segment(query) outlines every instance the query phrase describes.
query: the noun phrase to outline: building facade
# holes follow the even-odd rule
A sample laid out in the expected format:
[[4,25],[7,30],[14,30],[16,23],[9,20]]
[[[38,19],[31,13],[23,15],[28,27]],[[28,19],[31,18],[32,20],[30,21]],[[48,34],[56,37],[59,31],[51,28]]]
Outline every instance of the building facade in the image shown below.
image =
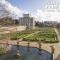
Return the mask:
[[28,14],[23,14],[23,17],[20,17],[19,22],[20,25],[25,26],[29,29],[30,29],[34,28],[35,24],[33,17],[29,17],[31,16]]
[[44,21],[44,26],[52,27],[56,27],[57,25],[57,21]]

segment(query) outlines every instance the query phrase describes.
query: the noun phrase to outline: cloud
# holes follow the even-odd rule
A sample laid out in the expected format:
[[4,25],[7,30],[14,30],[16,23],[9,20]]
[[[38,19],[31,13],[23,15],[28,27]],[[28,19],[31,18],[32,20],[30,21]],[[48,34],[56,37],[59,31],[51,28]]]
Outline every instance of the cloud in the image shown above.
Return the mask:
[[[8,14],[9,12],[9,16],[13,16],[15,18],[20,18],[18,17],[22,16],[23,13],[27,13],[27,11],[23,10],[20,9],[15,6],[14,6],[6,0],[0,0],[0,6],[1,4],[0,8],[1,7],[5,8],[2,10],[7,11]],[[3,13],[3,12],[2,11],[2,13]]]
[[[55,1],[51,3],[50,1],[51,4],[48,4],[45,6],[39,9],[37,9],[37,10],[34,15],[33,12],[31,14],[33,18],[34,16],[35,20],[42,21],[47,21],[45,20],[50,21],[59,21],[60,23],[60,5],[56,3],[59,3],[60,1],[60,0],[56,1],[58,0],[52,0]],[[14,6],[9,2],[7,1],[9,0],[0,0],[0,9],[2,9],[6,12],[4,14],[3,10],[0,14],[0,16],[5,14],[5,16],[7,11],[7,15],[8,15],[14,18],[20,18],[18,17],[22,16],[23,13],[30,13],[28,11],[24,10],[21,9],[15,6]],[[47,4],[48,3],[50,0],[47,0]],[[54,6],[52,5],[54,2]]]
[[36,14],[38,22],[39,21],[56,21],[60,22],[60,4],[57,9],[57,5],[52,6],[54,5],[47,5],[47,8],[39,9],[37,10],[37,14]]

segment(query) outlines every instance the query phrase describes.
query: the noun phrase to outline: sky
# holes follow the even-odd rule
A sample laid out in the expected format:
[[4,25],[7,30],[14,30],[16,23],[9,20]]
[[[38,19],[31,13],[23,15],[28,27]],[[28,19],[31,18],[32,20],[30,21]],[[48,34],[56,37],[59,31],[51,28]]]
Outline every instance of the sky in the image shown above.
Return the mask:
[[34,17],[36,21],[56,21],[60,22],[60,0],[0,0],[0,2],[3,6],[4,4],[5,9],[8,11],[10,12],[8,13],[12,13],[9,15],[12,15],[17,18],[18,18],[24,14],[22,13],[27,13],[32,14],[30,15]]

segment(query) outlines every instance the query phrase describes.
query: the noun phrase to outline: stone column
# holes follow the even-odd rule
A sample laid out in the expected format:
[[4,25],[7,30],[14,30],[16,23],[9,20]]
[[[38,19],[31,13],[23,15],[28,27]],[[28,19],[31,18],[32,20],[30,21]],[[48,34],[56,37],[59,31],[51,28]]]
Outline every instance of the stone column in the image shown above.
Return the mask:
[[17,41],[17,50],[19,50],[19,41]]
[[29,46],[30,48],[30,42],[28,40],[28,47],[27,45],[28,49],[27,48],[28,52],[30,51]]
[[41,49],[42,51],[41,45],[42,47],[41,41],[38,41],[39,49],[38,47],[39,53],[40,55],[41,53]]
[[19,58],[20,57],[19,46],[19,41],[17,41],[17,49],[16,58]]
[[50,60],[53,60],[53,56],[55,48],[54,50],[54,46],[50,46],[51,50],[51,56]]

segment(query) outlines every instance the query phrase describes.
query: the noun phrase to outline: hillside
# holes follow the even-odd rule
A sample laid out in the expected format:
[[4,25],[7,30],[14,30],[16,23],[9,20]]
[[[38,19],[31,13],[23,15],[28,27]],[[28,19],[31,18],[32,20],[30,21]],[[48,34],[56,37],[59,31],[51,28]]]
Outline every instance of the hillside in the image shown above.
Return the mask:
[[16,21],[18,21],[11,18],[5,17],[4,18],[0,18],[0,25],[4,26],[13,25],[17,24]]

